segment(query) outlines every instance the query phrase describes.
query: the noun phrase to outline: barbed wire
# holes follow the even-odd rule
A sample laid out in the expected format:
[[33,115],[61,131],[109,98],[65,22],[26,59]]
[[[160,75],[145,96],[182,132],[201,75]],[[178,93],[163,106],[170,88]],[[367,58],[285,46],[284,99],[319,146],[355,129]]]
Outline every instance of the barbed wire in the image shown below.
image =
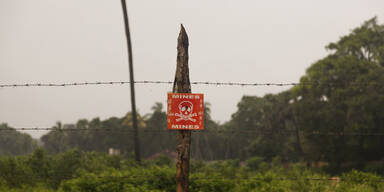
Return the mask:
[[[343,179],[339,177],[322,178],[308,177],[280,177],[272,178],[270,177],[266,178],[260,177],[238,178],[229,178],[221,177],[217,178],[209,177],[202,177],[190,176],[190,181],[197,180],[203,180],[218,181],[222,180],[247,181],[253,181],[257,180],[262,181],[266,180],[271,181],[271,180],[284,181],[295,181],[299,180],[316,181],[326,181],[347,182],[384,182],[384,180],[382,179],[373,180],[367,179],[361,179],[357,180],[353,179]],[[110,179],[140,179],[144,178],[149,179],[151,175],[126,175],[120,176],[98,175],[87,175],[75,176],[63,175],[65,180],[84,178]],[[174,180],[176,180],[176,175],[174,175]],[[161,175],[161,177],[163,176],[165,175]]]
[[[134,131],[129,129],[119,128],[66,128],[44,127],[20,127],[18,128],[0,128],[0,132],[9,131],[48,131],[67,132],[88,131],[92,132],[93,131],[98,132],[129,133],[133,133]],[[268,130],[191,130],[192,132],[197,133],[210,133],[221,134],[219,133],[228,134],[235,134],[239,133],[244,134],[249,134],[272,135],[293,135],[298,134],[296,130],[271,131]],[[336,132],[318,132],[314,131],[310,132],[304,131],[299,131],[299,134],[311,135],[330,136],[384,136],[384,133],[372,133],[350,132],[344,132],[340,133]],[[174,133],[179,130],[155,129],[142,129],[138,132],[145,133],[155,133],[153,134],[162,133]]]
[[[230,178],[220,177],[216,178],[212,177],[204,177],[190,176],[190,181],[197,180],[206,180],[217,181],[224,180],[247,181],[252,181],[257,180],[261,181],[265,180],[272,181],[270,180],[285,181],[295,181],[299,180],[316,181],[326,181],[349,182],[375,182],[379,183],[380,182],[384,182],[384,180],[382,179],[373,180],[367,179],[361,179],[357,180],[353,179],[345,179],[338,177],[317,178],[313,177],[279,177],[273,178],[269,177],[267,178],[259,177],[237,178]],[[62,178],[66,180],[84,178],[110,179],[140,179],[145,178],[149,179],[151,175],[124,175],[120,176],[108,175],[95,175],[93,174],[89,175],[71,176],[68,174],[63,174],[58,176],[63,176]],[[0,178],[6,176],[6,174],[0,174]],[[174,175],[174,180],[176,180],[176,175]],[[161,177],[163,176],[165,175],[161,175]],[[152,175],[155,176],[157,175]]]
[[[329,86],[344,85],[348,85],[352,86],[359,85],[365,86],[370,85],[378,85],[382,86],[382,84],[370,82],[366,83],[347,82],[341,83],[343,82],[321,82],[315,81],[309,82],[305,82],[277,83],[273,82],[261,83],[256,83],[258,82],[253,83],[233,82],[221,82],[199,81],[195,81],[190,83],[192,85],[200,85],[223,86],[239,86],[243,87],[246,86],[281,86],[279,87],[285,86],[308,85],[312,85],[317,86],[324,85]],[[62,83],[24,83],[4,84],[0,84],[0,88],[8,88],[29,87],[61,87],[84,86],[108,85],[122,85],[129,84],[131,81],[97,81],[95,82],[84,82]],[[135,81],[134,84],[173,84],[173,81],[161,81],[145,80],[140,81]]]
[[[334,182],[341,183],[346,182],[363,183],[367,182],[372,183],[380,183],[384,182],[384,179],[367,179],[363,178],[355,179],[348,179],[337,177],[327,177],[323,178],[313,177],[269,177],[257,177],[239,178],[227,177],[229,178],[221,177],[199,177],[191,175],[189,180],[192,182],[201,180],[210,181],[232,181],[236,182],[247,181],[269,181],[267,182],[274,181],[297,181],[301,180],[317,182]],[[113,182],[117,180],[119,182],[126,182],[126,180],[135,179],[142,179],[153,180],[151,176],[164,178],[164,177],[169,177],[169,175],[123,175],[119,176],[113,175],[96,175],[91,173],[90,175],[71,176],[70,174],[56,175],[57,176],[61,176],[61,180],[68,180],[86,178],[107,179],[104,181],[100,181],[103,183]],[[176,175],[172,175],[172,180],[176,182]],[[0,178],[6,176],[6,174],[0,174]],[[45,179],[44,177],[39,179]],[[126,179],[125,181],[121,179]]]

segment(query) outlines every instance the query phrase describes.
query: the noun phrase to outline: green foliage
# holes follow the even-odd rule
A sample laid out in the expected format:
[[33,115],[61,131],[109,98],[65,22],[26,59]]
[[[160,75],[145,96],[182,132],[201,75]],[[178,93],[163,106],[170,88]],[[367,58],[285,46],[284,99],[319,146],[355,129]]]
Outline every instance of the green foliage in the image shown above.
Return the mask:
[[218,175],[215,176],[211,175],[208,177],[205,175],[201,173],[195,173],[197,174],[192,174],[190,177],[190,191],[193,192],[212,192],[210,191],[224,192],[231,191],[235,185],[235,181],[232,179],[227,178],[223,178]]
[[384,190],[384,184],[382,178],[374,174],[370,173],[366,173],[354,170],[352,170],[352,171],[348,173],[344,173],[341,177],[341,178],[344,182],[345,185],[363,185],[367,187],[367,188],[371,188],[376,191],[380,191]]
[[33,173],[31,167],[27,166],[26,158],[24,157],[2,157],[4,158],[0,158],[0,173],[2,184],[3,184],[10,187],[20,187],[24,184],[28,185],[32,185],[34,182],[34,178],[32,177],[31,179],[31,177]]
[[264,167],[265,165],[264,158],[260,157],[259,157],[255,156],[257,157],[252,157],[248,159],[247,158],[246,164],[249,169],[253,171],[259,170],[260,169]]
[[374,174],[370,173],[366,173],[354,170],[351,171],[351,172],[343,174],[340,178],[345,182],[343,182],[339,184],[335,191],[351,191],[355,192],[359,191],[366,192],[377,192],[382,191],[384,190],[384,186],[383,179],[380,177]]
[[[25,191],[46,192],[56,191],[61,192],[117,192],[134,191],[171,192],[176,190],[175,169],[175,164],[164,161],[159,167],[159,162],[163,162],[164,158],[146,161],[143,165],[137,165],[133,160],[97,153],[86,153],[76,150],[72,150],[54,155],[50,155],[38,148],[32,155],[16,157],[0,157],[0,192],[6,191],[17,192]],[[194,161],[191,166],[190,187],[190,192],[236,192],[249,191],[296,192],[317,191],[321,192],[336,191],[384,191],[383,177],[371,173],[352,171],[341,175],[339,179],[329,180],[330,176],[322,172],[307,168],[300,164],[287,164],[282,162],[280,158],[275,158],[269,163],[264,161],[260,158],[255,157],[248,160],[246,164],[238,160],[217,161],[206,163],[199,161]]]
[[[384,34],[383,26],[376,23],[376,19],[371,19],[356,29],[350,34],[341,38],[339,42],[331,44],[327,47],[335,52],[312,65],[301,79],[302,84],[294,88],[292,93],[294,101],[293,107],[296,121],[300,128],[304,152],[308,161],[329,161],[330,169],[336,172],[350,169],[350,167],[360,168],[363,163],[384,158],[384,153],[381,148],[384,138],[379,136],[373,137],[348,135],[354,133],[370,134],[383,132],[384,118],[384,90],[383,86],[384,82],[383,52],[384,42],[383,38]],[[324,136],[310,134],[314,132],[324,134]],[[327,133],[334,133],[328,136]]]
[[336,55],[348,55],[353,56],[360,60],[371,62],[384,67],[384,40],[383,36],[384,32],[384,26],[377,23],[377,18],[375,17],[367,21],[365,21],[363,25],[354,29],[350,35],[344,36],[336,43],[330,43],[327,48],[334,51]]
[[92,173],[83,175],[81,177],[64,182],[61,186],[59,191],[67,192],[80,191],[104,192],[127,191],[134,190],[141,191],[139,190],[150,191],[171,191],[175,189],[175,181],[174,179],[175,175],[174,171],[170,169],[165,167],[152,166],[146,169],[140,168],[135,168],[122,171],[111,170],[109,171],[103,172],[97,175]]
[[0,185],[0,192],[54,192],[57,190],[47,188],[43,186],[37,186],[33,187],[29,186],[24,186],[20,188],[15,188],[1,187]]
[[154,164],[158,166],[169,166],[173,164],[173,160],[169,157],[165,155],[160,155],[160,156],[149,162],[152,164]]
[[377,161],[379,162],[374,162],[366,163],[366,164],[363,169],[364,171],[377,174],[380,175],[384,175],[384,163],[381,161]]
[[37,148],[37,143],[30,135],[23,133],[21,133],[10,127],[6,124],[0,124],[0,131],[1,131],[7,134],[0,134],[0,155],[21,155],[26,154],[31,152],[35,149]]
[[[88,151],[107,152],[111,148],[120,150],[123,156],[129,156],[133,151],[133,143],[131,139],[132,123],[131,113],[127,113],[127,115],[120,118],[114,117],[101,121],[98,117],[90,121],[82,119],[75,124],[68,124],[62,125],[59,121],[53,128],[54,130],[43,136],[41,140],[44,144],[44,148],[50,153],[57,153],[66,151],[73,148],[76,148],[82,151]],[[139,136],[141,147],[141,153],[144,158],[149,158],[160,155],[170,155],[171,151],[173,152],[176,145],[177,132],[164,132],[167,128],[167,117],[165,112],[161,103],[156,103],[152,108],[153,112],[142,117],[139,114]],[[214,134],[207,135],[202,133],[194,133],[194,138],[191,143],[192,147],[191,152],[193,158],[209,160],[218,159],[224,159],[224,152],[219,150],[221,145],[224,141],[223,136]],[[219,125],[211,119],[210,113],[209,102],[204,105],[204,122],[205,130],[210,131],[219,130]],[[64,129],[81,129],[81,131],[60,131]],[[100,131],[100,129],[105,129],[108,131]]]

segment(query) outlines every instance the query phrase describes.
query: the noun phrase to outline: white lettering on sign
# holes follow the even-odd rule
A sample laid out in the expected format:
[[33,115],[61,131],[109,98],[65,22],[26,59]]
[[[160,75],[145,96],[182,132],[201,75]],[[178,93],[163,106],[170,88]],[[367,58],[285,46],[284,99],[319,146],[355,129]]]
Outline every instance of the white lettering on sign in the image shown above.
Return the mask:
[[172,129],[199,129],[199,125],[187,125],[175,124],[177,125],[172,125]]
[[198,95],[180,95],[176,94],[171,96],[173,97],[171,98],[176,99],[200,99],[200,96]]

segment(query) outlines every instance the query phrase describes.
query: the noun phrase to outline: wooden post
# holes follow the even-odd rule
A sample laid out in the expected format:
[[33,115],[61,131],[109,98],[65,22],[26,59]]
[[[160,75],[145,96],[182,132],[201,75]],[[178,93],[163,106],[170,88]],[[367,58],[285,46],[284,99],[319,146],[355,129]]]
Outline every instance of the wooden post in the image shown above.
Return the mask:
[[138,133],[138,129],[137,116],[136,110],[135,91],[134,82],[133,61],[133,57],[130,32],[129,26],[127,9],[125,0],[121,0],[122,7],[123,11],[125,30],[127,43],[128,54],[129,66],[130,79],[131,97],[132,116],[133,128],[133,137],[134,147],[135,159],[139,164],[141,163],[140,150],[140,145]]
[[[191,86],[189,78],[188,58],[189,60],[188,49],[189,43],[187,34],[182,24],[181,29],[178,37],[177,52],[177,65],[174,83],[173,88],[173,93],[191,93]],[[190,155],[191,135],[191,131],[187,130],[178,130],[177,147],[177,170],[176,174],[177,192],[189,192],[189,171]]]

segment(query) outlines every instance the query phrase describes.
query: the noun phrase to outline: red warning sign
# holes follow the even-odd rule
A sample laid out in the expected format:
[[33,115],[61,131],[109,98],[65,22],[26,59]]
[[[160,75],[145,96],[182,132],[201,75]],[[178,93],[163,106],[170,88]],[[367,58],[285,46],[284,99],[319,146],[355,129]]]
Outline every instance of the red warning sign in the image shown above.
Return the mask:
[[204,107],[203,94],[179,93],[168,93],[167,122],[169,130],[203,130],[203,116],[204,112],[203,111]]

